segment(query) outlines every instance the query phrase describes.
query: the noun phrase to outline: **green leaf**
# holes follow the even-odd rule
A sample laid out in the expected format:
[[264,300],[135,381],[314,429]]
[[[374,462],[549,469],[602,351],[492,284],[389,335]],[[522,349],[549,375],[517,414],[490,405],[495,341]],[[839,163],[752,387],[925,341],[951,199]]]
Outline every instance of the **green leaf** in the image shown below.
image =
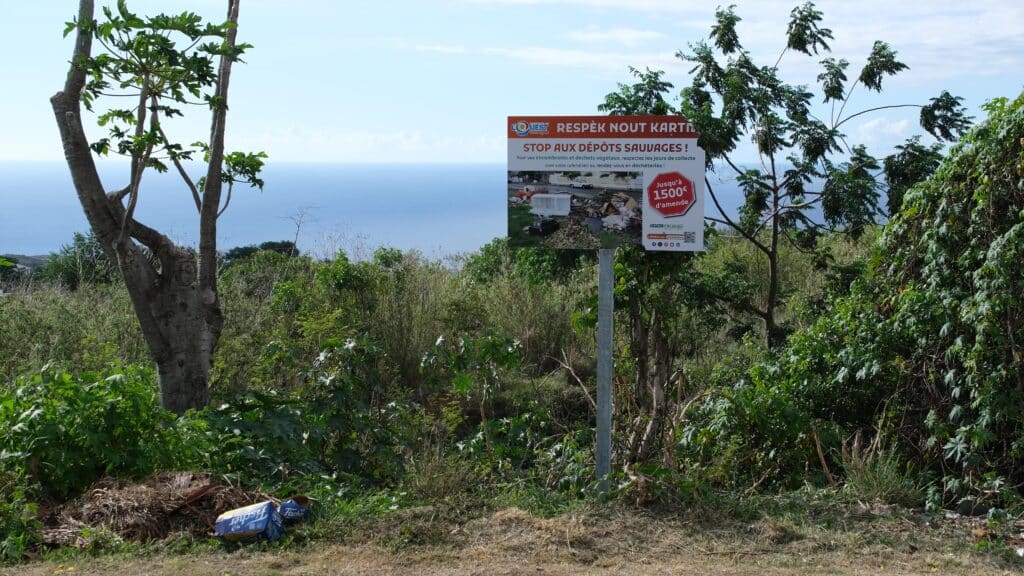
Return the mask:
[[726,55],[742,50],[736,30],[736,24],[742,19],[734,13],[735,5],[730,5],[727,9],[718,8],[715,13],[716,23],[712,26],[710,36],[720,51]]
[[921,126],[930,134],[941,140],[952,141],[963,133],[971,124],[973,118],[967,115],[962,98],[952,96],[949,92],[944,90],[938,97],[931,99],[929,104],[922,108],[920,116]]
[[906,65],[896,60],[896,53],[887,43],[880,41],[875,41],[866,63],[859,76],[859,81],[867,88],[874,91],[881,92],[881,78],[886,75],[894,75],[902,70],[909,69]]
[[453,391],[462,395],[467,395],[472,391],[473,385],[473,380],[472,375],[466,372],[461,372],[454,375],[451,382]]
[[818,25],[822,18],[822,13],[815,9],[813,2],[807,2],[791,11],[791,17],[787,30],[787,47],[808,55],[817,54],[819,50],[829,51],[830,48],[826,41],[834,39],[831,30],[827,28],[822,28]]
[[599,111],[606,112],[610,115],[635,115],[640,114],[663,115],[671,113],[671,107],[663,96],[673,88],[673,84],[662,80],[663,71],[646,69],[643,73],[630,66],[630,73],[640,81],[632,85],[619,84],[619,91],[607,94],[603,103],[598,106]]
[[843,100],[845,93],[844,85],[847,79],[845,72],[849,64],[848,60],[842,59],[827,58],[821,61],[824,71],[817,76],[817,80],[821,85],[824,96],[824,102],[828,102],[831,100]]
[[902,205],[904,195],[911,186],[926,179],[933,174],[940,164],[942,157],[942,145],[937,143],[930,146],[925,146],[920,143],[920,136],[914,136],[901,145],[896,146],[897,152],[886,157],[883,162],[885,179],[888,189],[887,193],[889,214],[896,215]]

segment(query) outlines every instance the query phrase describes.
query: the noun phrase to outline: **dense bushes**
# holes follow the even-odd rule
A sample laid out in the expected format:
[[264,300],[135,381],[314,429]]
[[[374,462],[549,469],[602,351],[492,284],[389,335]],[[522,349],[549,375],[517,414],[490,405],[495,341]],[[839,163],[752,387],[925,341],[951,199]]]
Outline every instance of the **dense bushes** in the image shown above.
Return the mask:
[[30,500],[30,489],[20,474],[0,469],[0,563],[21,560],[28,550],[38,543],[40,523],[37,517],[38,505]]
[[0,381],[6,384],[23,374],[37,372],[47,363],[80,371],[100,371],[112,362],[139,363],[148,361],[148,354],[124,286],[107,284],[83,285],[73,292],[60,286],[42,283],[18,288],[0,300]]
[[[233,260],[221,275],[221,295],[227,319],[213,367],[213,407],[198,417],[187,419],[191,453],[164,459],[230,473],[246,481],[283,486],[324,475],[370,484],[394,482],[422,450],[460,451],[463,457],[485,456],[487,471],[530,469],[545,485],[582,487],[582,473],[590,464],[589,446],[580,439],[591,419],[593,328],[586,321],[596,279],[590,263],[559,262],[552,254],[532,259],[518,253],[516,266],[470,258],[465,270],[456,270],[387,248],[376,253],[372,261],[354,262],[341,253],[328,263],[269,251],[256,251]],[[47,357],[74,372],[100,369],[119,357],[144,363],[145,351],[126,297],[119,285],[81,285],[76,292],[40,284],[0,301],[5,369],[13,374],[38,369]],[[672,360],[678,368],[690,356],[703,367],[710,367],[746,346],[730,340],[735,328],[748,324],[742,317],[734,323],[700,319],[697,310],[675,310],[668,304],[659,312],[679,358]],[[491,375],[485,355],[472,359],[459,343],[503,342],[515,345],[517,362]],[[626,339],[628,322],[620,324],[618,377],[633,380],[632,347]],[[709,385],[698,369],[687,386],[686,394]],[[630,407],[629,386],[618,386],[619,402]],[[693,299],[696,279],[680,288]],[[573,373],[550,374],[562,361]],[[422,363],[442,352],[442,363]],[[716,249],[728,248],[730,240],[722,238]],[[702,274],[714,273],[714,262]],[[729,260],[742,263],[742,253]]]
[[[990,117],[966,136],[933,178],[910,189],[905,196],[902,210],[885,231],[872,272],[870,291],[861,296],[876,308],[883,321],[862,325],[882,363],[893,366],[899,401],[913,421],[925,423],[909,430],[906,439],[945,471],[945,489],[954,496],[972,488],[990,493],[1004,482],[1018,487],[1024,480],[1024,268],[1024,129],[1024,93],[1015,100],[997,99],[985,106]],[[849,347],[853,355],[870,351],[862,347]]]
[[[109,444],[125,462],[109,463],[85,452],[66,461],[84,470],[49,470],[38,476],[47,492],[62,497],[75,493],[102,474],[141,475],[156,467],[188,465],[231,473],[250,483],[288,484],[304,476],[332,475],[358,483],[389,483],[399,479],[410,444],[425,447],[423,437],[443,419],[456,423],[442,446],[449,450],[475,433],[482,401],[475,383],[457,391],[438,376],[451,373],[448,366],[423,366],[423,358],[437,350],[437,342],[483,341],[497,334],[526,352],[535,374],[548,355],[578,356],[578,338],[569,326],[569,311],[584,291],[572,282],[545,289],[525,277],[497,275],[484,284],[466,280],[465,275],[411,253],[382,248],[371,261],[353,262],[342,252],[329,262],[261,250],[234,259],[221,275],[221,296],[228,319],[213,364],[213,406],[203,413],[177,421],[158,409],[152,379],[145,368],[131,368],[115,379],[121,369],[109,367],[120,359],[146,363],[145,348],[121,286],[83,284],[73,291],[39,282],[0,300],[0,355],[6,375],[3,394],[13,405],[3,413],[8,420],[32,410],[21,404],[52,394],[45,416],[52,421],[75,416],[92,419],[69,426],[65,433],[78,439],[97,442],[145,423],[159,434],[185,425],[189,438],[169,440],[144,463],[116,443]],[[483,401],[495,427],[506,417],[516,418],[533,386],[516,366],[510,387],[495,380]],[[21,426],[8,433],[8,446],[30,445],[39,429]],[[81,408],[87,401],[109,407],[109,422]],[[9,458],[9,470],[30,468],[28,455],[17,464]],[[52,362],[39,374],[22,378],[16,375],[39,371],[48,359]],[[53,438],[49,449],[74,443]],[[121,425],[122,409],[137,414]],[[567,396],[561,390],[545,393],[553,398]],[[179,450],[185,442],[193,449],[186,455]],[[111,388],[126,381],[130,391]],[[467,371],[469,382],[483,371]]]
[[332,475],[357,483],[381,483],[398,479],[402,466],[400,424],[408,409],[393,397],[385,395],[380,374],[380,350],[365,342],[350,341],[329,346],[312,361],[299,386],[289,391],[246,391],[228,402],[178,418],[158,405],[153,371],[139,366],[114,367],[101,373],[72,374],[47,367],[35,375],[20,378],[0,394],[0,478],[13,485],[19,477],[24,485],[37,486],[46,496],[61,500],[75,495],[105,475],[138,478],[160,470],[195,467],[235,476],[250,485],[262,485],[272,490],[307,476]]
[[401,423],[407,411],[405,403],[385,395],[381,371],[383,364],[380,349],[365,341],[350,340],[345,342],[333,342],[311,360],[289,389],[248,389],[192,417],[208,430],[208,436],[218,448],[206,454],[202,467],[228,474],[249,485],[260,485],[269,490],[310,490],[325,478],[358,486],[383,484],[397,480],[402,470],[401,449],[404,445]]
[[58,253],[51,253],[45,264],[35,272],[34,276],[39,280],[55,283],[73,290],[84,285],[104,284],[112,282],[119,278],[116,264],[108,260],[106,255],[93,233],[75,233],[71,244],[63,245]]
[[177,422],[173,415],[158,406],[154,374],[149,369],[134,367],[74,375],[45,366],[38,374],[18,379],[0,395],[0,470],[17,475],[26,474],[30,484],[37,485],[49,496],[60,498],[76,495],[104,475],[136,477],[181,464],[196,450],[203,449],[193,443],[185,422]]
[[[6,385],[0,392],[0,523],[11,535],[0,542],[0,556],[17,556],[33,542],[32,501],[43,495],[66,499],[105,474],[137,476],[173,466],[199,468],[279,491],[345,487],[390,487],[427,497],[480,482],[554,490],[571,499],[592,488],[593,300],[596,279],[591,261],[565,254],[515,252],[499,241],[465,260],[461,271],[392,249],[380,249],[370,261],[352,261],[342,252],[324,263],[291,252],[257,251],[238,255],[221,274],[221,295],[227,319],[213,367],[214,405],[178,419],[158,407],[153,376],[145,367],[109,368],[116,360],[144,365],[147,357],[121,286],[81,283],[75,291],[43,283],[23,288],[0,301],[0,364]],[[626,249],[617,262],[616,395],[616,468],[625,467],[625,489],[647,476],[674,490],[835,484],[845,474],[852,494],[909,505],[920,503],[930,478],[934,504],[971,493],[993,504],[1024,480],[1024,304],[1024,98],[990,103],[991,118],[970,133],[932,179],[907,190],[902,210],[884,230],[867,257],[862,243],[823,238],[833,257],[831,272],[820,271],[821,260],[796,251],[783,251],[780,323],[790,334],[785,348],[765,351],[751,310],[765,290],[754,256],[732,237],[710,234],[710,252],[702,257],[650,260]]]
[[[824,470],[842,451],[841,441],[861,431],[874,436],[878,464],[890,467],[902,458],[912,458],[942,479],[932,492],[945,503],[969,494],[999,506],[1008,488],[1024,481],[1024,252],[1024,94],[1013,101],[1002,99],[988,103],[989,119],[971,131],[942,164],[934,177],[909,189],[901,209],[878,240],[864,277],[853,283],[848,295],[841,295],[826,303],[826,313],[791,337],[784,351],[743,371],[734,387],[723,386],[688,412],[692,419],[681,443],[698,462],[706,463],[708,446],[725,470],[744,470],[746,462],[768,454],[779,471],[818,467]],[[822,456],[809,449],[806,436],[813,432],[824,447]],[[841,433],[829,439],[818,433],[826,424]]]

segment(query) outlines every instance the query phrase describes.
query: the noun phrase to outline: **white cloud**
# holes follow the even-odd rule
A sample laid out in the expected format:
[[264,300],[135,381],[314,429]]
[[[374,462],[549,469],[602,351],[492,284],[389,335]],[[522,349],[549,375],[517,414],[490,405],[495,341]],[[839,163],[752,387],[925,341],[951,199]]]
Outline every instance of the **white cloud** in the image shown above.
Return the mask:
[[903,143],[911,134],[919,131],[909,117],[912,114],[916,114],[916,109],[901,118],[886,116],[875,117],[858,125],[854,130],[851,141],[867,146],[870,152],[877,155],[888,154],[895,145]]
[[617,71],[621,72],[631,65],[636,66],[646,65],[658,68],[663,68],[673,63],[674,57],[671,53],[646,53],[616,52],[552,48],[537,46],[526,46],[513,48],[489,48],[482,50],[486,54],[500,56],[539,65],[576,68],[585,68]]
[[566,5],[593,8],[619,8],[644,11],[669,11],[676,12],[693,10],[684,3],[673,0],[463,0],[465,4],[524,5],[530,6],[547,5]]
[[423,52],[428,52],[444,54],[464,54],[469,51],[463,46],[439,44],[419,44],[413,47],[416,51]]
[[[983,0],[965,4],[958,0],[863,0],[854,3],[836,0],[818,0],[815,7],[823,13],[822,26],[833,30],[832,52],[811,56],[790,52],[781,61],[783,76],[791,82],[815,85],[821,59],[829,55],[850,60],[849,76],[856,77],[876,39],[886,41],[897,53],[897,58],[911,69],[884,83],[890,87],[894,81],[905,86],[954,81],[965,76],[994,78],[1024,70],[1024,36],[1018,32],[1024,19],[1024,4],[1009,0]],[[713,24],[714,5],[668,0],[459,0],[464,4],[518,7],[542,17],[541,7],[568,8],[580,14],[590,9],[595,17],[613,16],[618,12],[642,13],[658,25],[603,28],[595,26],[566,33],[565,40],[606,45],[600,52],[587,52],[555,43],[530,42],[526,46],[506,48],[456,47],[443,44],[419,46],[419,50],[443,53],[484,53],[503,56],[540,65],[622,70],[627,65],[664,69],[671,74],[685,74],[688,68],[674,57],[674,50],[688,51],[688,44],[705,37]],[[801,0],[735,0],[740,40],[759,63],[769,65],[775,62],[784,48],[786,30],[791,11]],[[608,49],[608,44],[631,50],[646,43],[664,43],[667,38],[678,38],[671,55],[621,52]]]
[[622,28],[603,31],[593,28],[568,33],[568,37],[580,42],[597,42],[616,43],[623,46],[620,50],[600,50],[532,45],[521,45],[513,47],[493,46],[468,47],[464,45],[426,42],[414,44],[399,38],[382,38],[381,41],[394,48],[401,50],[447,55],[479,55],[504,58],[542,66],[614,71],[620,73],[629,66],[643,67],[647,66],[667,70],[672,68],[679,62],[672,51],[656,52],[634,52],[629,49],[644,39],[654,39],[663,36],[659,32],[628,29]]
[[[953,78],[963,75],[995,75],[1018,72],[1024,68],[1024,37],[1019,33],[1024,19],[1024,5],[1016,0],[984,0],[968,3],[957,0],[862,0],[858,2],[819,0],[815,6],[823,15],[822,26],[832,29],[835,39],[830,43],[835,55],[851,60],[851,70],[859,70],[875,40],[886,40],[917,76],[931,80]],[[599,11],[616,10],[651,13],[674,26],[697,31],[698,35],[681,41],[678,48],[685,49],[686,43],[707,35],[714,12],[713,5],[671,0],[461,0],[470,4],[518,6],[565,6]],[[800,4],[800,0],[735,0],[735,11],[742,19],[738,26],[740,39],[758,60],[775,59],[784,45],[786,28],[791,10]],[[823,56],[807,58],[796,54],[788,57],[795,72],[801,72],[813,82],[812,70]],[[676,33],[667,29],[661,33]]]
[[568,34],[569,38],[575,41],[589,43],[613,43],[630,47],[662,38],[666,35],[653,30],[643,30],[628,28],[617,28],[606,30],[601,30],[596,27],[589,27],[583,30],[572,31]]
[[865,122],[858,127],[858,133],[863,134],[877,134],[897,136],[902,136],[906,134],[909,124],[907,119],[894,120],[884,117],[880,117]]
[[455,55],[462,54],[477,54],[519,61],[539,66],[584,69],[614,72],[620,74],[630,66],[641,68],[648,67],[678,74],[685,73],[685,64],[678,59],[673,51],[653,52],[614,51],[548,47],[543,46],[491,47],[472,49],[463,47],[439,45],[420,45],[411,47],[416,51]]
[[287,162],[359,162],[407,163],[456,162],[472,163],[501,161],[507,152],[504,134],[440,134],[419,130],[333,130],[329,128],[293,127],[285,129],[253,134],[236,135],[232,145],[247,149],[265,150],[274,161]]

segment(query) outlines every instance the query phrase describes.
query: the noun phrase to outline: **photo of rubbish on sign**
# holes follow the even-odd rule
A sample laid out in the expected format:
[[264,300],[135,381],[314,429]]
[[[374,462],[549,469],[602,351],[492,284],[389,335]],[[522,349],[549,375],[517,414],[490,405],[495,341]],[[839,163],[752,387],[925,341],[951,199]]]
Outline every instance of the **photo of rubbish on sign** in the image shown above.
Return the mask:
[[640,242],[642,223],[642,174],[638,172],[577,172],[508,171],[509,228],[510,242],[516,246],[544,246],[556,248],[586,248],[613,247],[620,244]]
[[641,243],[646,250],[677,251],[703,251],[703,180],[705,155],[697,145],[698,134],[683,116],[532,116],[508,118],[508,244],[518,247],[541,246],[552,248],[579,249],[609,248],[628,243]]

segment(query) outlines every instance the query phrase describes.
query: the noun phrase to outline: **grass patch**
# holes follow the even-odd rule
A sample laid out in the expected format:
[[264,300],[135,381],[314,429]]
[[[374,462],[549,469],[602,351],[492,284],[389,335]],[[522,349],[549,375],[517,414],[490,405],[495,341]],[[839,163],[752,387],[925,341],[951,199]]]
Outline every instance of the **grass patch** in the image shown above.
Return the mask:
[[535,216],[531,212],[531,206],[527,203],[509,206],[508,215],[508,224],[509,246],[541,246],[542,236],[532,236],[525,229],[535,220]]

